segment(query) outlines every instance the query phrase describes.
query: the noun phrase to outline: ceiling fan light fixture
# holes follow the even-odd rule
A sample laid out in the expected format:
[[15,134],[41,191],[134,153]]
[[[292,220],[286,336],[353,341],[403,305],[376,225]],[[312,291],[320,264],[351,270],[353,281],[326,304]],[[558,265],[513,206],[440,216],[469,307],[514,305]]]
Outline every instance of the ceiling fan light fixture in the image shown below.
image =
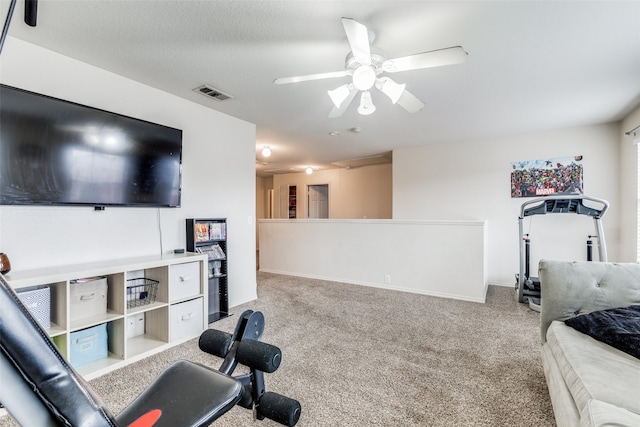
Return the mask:
[[405,91],[406,84],[399,84],[387,77],[383,77],[376,81],[376,86],[379,90],[390,98],[393,104],[395,105]]
[[336,108],[340,108],[343,102],[348,98],[352,88],[352,84],[345,84],[333,90],[328,90],[328,94],[334,104]]
[[375,112],[376,108],[372,101],[371,95],[369,91],[362,92],[360,104],[357,110],[359,114],[364,115],[369,115]]
[[376,72],[374,68],[370,65],[362,65],[354,70],[353,75],[353,83],[356,88],[362,91],[366,91],[370,89],[375,84],[376,80]]

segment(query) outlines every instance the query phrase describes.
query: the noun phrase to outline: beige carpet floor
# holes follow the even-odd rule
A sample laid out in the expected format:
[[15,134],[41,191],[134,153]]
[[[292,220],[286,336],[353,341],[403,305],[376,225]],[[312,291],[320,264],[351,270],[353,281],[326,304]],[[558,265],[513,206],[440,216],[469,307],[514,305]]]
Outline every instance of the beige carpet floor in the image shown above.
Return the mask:
[[[353,285],[263,273],[258,273],[258,300],[233,309],[233,316],[215,323],[209,327],[232,332],[239,315],[246,309],[259,310],[265,314],[266,326],[263,340],[279,346],[284,354],[280,370],[266,376],[267,389],[296,398],[302,405],[301,426],[554,426],[553,413],[540,360],[539,315],[516,301],[513,288],[490,286],[486,304],[473,303]],[[185,358],[218,367],[221,360],[198,350],[196,339],[96,379],[90,382],[114,413],[118,412],[140,392],[158,373],[175,360]],[[278,426],[268,419],[255,425],[250,411],[236,407],[216,422],[214,426]],[[0,425],[12,425],[5,417]]]

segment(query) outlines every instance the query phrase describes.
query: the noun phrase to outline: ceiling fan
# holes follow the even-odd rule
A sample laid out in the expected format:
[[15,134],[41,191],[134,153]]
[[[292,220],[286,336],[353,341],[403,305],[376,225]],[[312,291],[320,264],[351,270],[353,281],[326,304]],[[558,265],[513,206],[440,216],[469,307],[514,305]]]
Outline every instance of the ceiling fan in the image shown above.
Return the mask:
[[385,52],[371,45],[375,38],[373,32],[368,31],[366,26],[350,18],[342,17],[342,21],[351,50],[345,60],[345,70],[332,72],[293,77],[281,78],[274,80],[274,84],[284,84],[339,77],[352,76],[352,81],[327,92],[335,105],[329,115],[330,119],[339,117],[344,113],[358,93],[361,92],[358,113],[365,115],[372,114],[376,108],[372,101],[370,91],[374,86],[391,99],[392,103],[399,105],[411,114],[420,111],[425,104],[404,88],[406,84],[399,84],[388,77],[380,75],[384,73],[391,73],[461,63],[466,60],[467,53],[461,46],[457,46],[430,51],[393,59],[387,59]]

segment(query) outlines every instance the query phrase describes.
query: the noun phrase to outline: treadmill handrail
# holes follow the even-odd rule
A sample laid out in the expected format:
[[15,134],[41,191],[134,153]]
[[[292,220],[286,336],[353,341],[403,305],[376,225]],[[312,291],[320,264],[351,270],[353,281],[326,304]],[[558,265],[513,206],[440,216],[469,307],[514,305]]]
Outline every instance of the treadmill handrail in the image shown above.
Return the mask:
[[[549,212],[545,209],[544,211],[538,212],[535,210],[543,206],[546,206],[548,201],[551,200],[560,201],[565,200],[569,201],[578,200],[580,203],[586,210],[581,212],[577,210],[575,213],[586,215],[596,218],[602,218],[606,213],[609,207],[609,202],[605,200],[584,195],[559,195],[555,196],[547,196],[531,200],[524,203],[521,206],[520,219],[528,216],[551,213],[573,213],[575,212]],[[586,200],[601,204],[603,208],[599,209],[586,206],[581,201]],[[538,203],[539,205],[527,208],[527,206]]]

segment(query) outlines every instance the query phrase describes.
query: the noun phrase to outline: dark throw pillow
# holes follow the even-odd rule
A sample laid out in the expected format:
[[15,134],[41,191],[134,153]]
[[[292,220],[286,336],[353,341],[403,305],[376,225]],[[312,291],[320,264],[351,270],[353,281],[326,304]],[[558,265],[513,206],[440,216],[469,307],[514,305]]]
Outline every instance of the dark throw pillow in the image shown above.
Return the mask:
[[565,324],[600,341],[640,359],[640,305],[634,305],[628,307],[611,309],[593,312],[577,316],[566,320]]

